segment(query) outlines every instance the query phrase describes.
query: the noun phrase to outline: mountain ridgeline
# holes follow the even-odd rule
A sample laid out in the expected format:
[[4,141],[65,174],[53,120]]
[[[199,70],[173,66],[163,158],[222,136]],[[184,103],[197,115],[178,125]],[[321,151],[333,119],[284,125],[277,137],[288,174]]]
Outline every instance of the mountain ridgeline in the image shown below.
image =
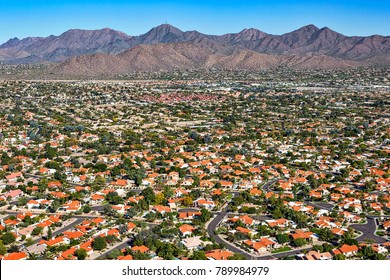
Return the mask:
[[59,73],[81,75],[92,75],[108,73],[113,74],[125,73],[131,71],[149,71],[204,68],[241,69],[255,70],[284,66],[295,68],[332,68],[366,66],[390,66],[390,37],[376,35],[365,37],[355,36],[349,37],[325,27],[321,29],[313,25],[305,26],[297,30],[281,35],[268,34],[256,29],[245,29],[238,33],[233,33],[222,35],[208,35],[195,31],[188,31],[184,32],[168,24],[163,24],[139,36],[129,36],[124,33],[107,28],[99,30],[86,30],[72,29],[58,36],[40,37],[30,37],[22,39],[13,38],[0,46],[0,62],[12,64],[54,63],[54,70]]

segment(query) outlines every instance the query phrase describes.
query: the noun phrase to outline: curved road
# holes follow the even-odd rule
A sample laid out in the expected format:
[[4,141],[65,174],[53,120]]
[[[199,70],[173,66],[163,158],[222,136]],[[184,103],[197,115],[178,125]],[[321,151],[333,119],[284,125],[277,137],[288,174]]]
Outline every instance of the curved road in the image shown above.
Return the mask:
[[[291,251],[284,252],[271,255],[263,256],[253,256],[247,252],[235,246],[223,239],[218,235],[214,233],[214,231],[222,220],[224,219],[228,212],[226,210],[228,203],[227,203],[208,225],[207,228],[208,235],[212,238],[218,243],[224,244],[227,249],[235,253],[238,253],[242,255],[247,259],[266,260],[284,257],[289,255],[293,252],[298,253],[303,250],[307,250],[311,248],[308,248]],[[262,186],[263,190],[267,192],[269,191],[269,187],[279,180],[281,179],[279,178],[270,181],[266,183]],[[235,196],[239,192],[234,192]]]
[[[365,224],[355,224],[348,226],[359,231],[363,234],[357,238],[356,239],[360,242],[370,239],[374,240],[375,243],[382,243],[390,241],[382,237],[376,235],[375,233],[377,229],[376,222],[376,217],[367,215],[367,223]],[[323,202],[318,202],[314,203],[309,201],[305,201],[306,204],[323,209],[330,211],[332,211],[334,207],[332,204]],[[269,191],[269,187],[277,181],[281,179],[279,178],[271,181],[263,185],[263,190],[267,192]]]
[[263,256],[253,256],[247,252],[235,246],[221,238],[220,236],[214,233],[214,230],[222,220],[223,220],[227,213],[224,209],[208,224],[207,231],[210,237],[214,239],[217,243],[221,243],[224,244],[227,249],[235,253],[238,253],[244,256],[246,259],[251,260],[271,260],[279,258],[282,258],[291,255],[292,253],[297,254],[305,250],[310,250],[312,247],[284,252]]
[[350,227],[363,233],[362,234],[362,235],[356,238],[358,242],[363,242],[369,239],[374,240],[375,243],[381,243],[388,242],[388,240],[382,237],[375,235],[376,229],[377,231],[376,219],[375,219],[371,217],[367,217],[367,223],[365,224],[355,224],[348,226]]
[[[226,217],[227,213],[226,209],[228,204],[214,217],[214,219],[208,224],[207,229],[208,235],[212,238],[218,243],[224,244],[227,249],[235,253],[239,253],[243,255],[246,259],[253,259],[262,260],[280,258],[288,256],[293,252],[298,253],[304,250],[309,250],[312,248],[307,248],[279,253],[267,256],[256,257],[237,247],[228,242],[223,239],[218,235],[213,232],[218,226],[222,220]],[[383,243],[388,241],[388,240],[379,236],[375,235],[377,228],[376,223],[376,219],[372,217],[368,216],[366,224],[361,224],[351,225],[350,227],[357,230],[362,232],[363,234],[356,239],[360,242],[368,239],[372,239],[377,243]],[[308,201],[304,201],[309,204],[316,207],[330,211],[332,210],[334,206],[328,203],[313,203]],[[281,178],[277,178],[265,183],[262,187],[263,191],[269,192],[270,186],[277,182]],[[233,193],[237,196],[238,192]]]
[[278,181],[282,179],[283,178],[278,178],[274,179],[270,181],[269,181],[262,186],[263,191],[265,192],[269,192],[270,190],[270,186],[277,182]]
[[214,233],[214,231],[222,220],[224,219],[227,214],[226,210],[227,206],[226,205],[208,225],[207,228],[208,235],[212,238],[218,243],[220,243],[224,244],[227,249],[235,253],[239,253],[243,255],[246,259],[250,259],[254,258],[251,255],[244,251],[232,245],[231,243],[227,242],[218,235]]

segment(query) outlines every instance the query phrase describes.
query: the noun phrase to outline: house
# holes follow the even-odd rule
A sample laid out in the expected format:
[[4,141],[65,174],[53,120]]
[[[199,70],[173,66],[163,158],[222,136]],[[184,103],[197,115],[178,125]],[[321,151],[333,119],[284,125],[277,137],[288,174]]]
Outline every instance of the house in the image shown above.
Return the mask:
[[28,209],[39,209],[40,203],[38,201],[34,200],[30,200],[26,205]]
[[313,240],[312,239],[313,237],[313,233],[311,232],[306,232],[299,230],[297,230],[293,233],[289,235],[291,236],[293,240],[302,239],[306,240],[307,241]]
[[179,212],[178,214],[178,218],[180,219],[184,219],[184,220],[188,219],[192,219],[196,217],[196,216],[200,216],[201,214],[201,212]]
[[23,196],[23,191],[19,189],[14,189],[16,190],[11,190],[3,194],[4,197],[6,198],[10,197],[12,199],[18,198],[22,196]]
[[250,226],[254,225],[256,223],[255,220],[247,215],[243,215],[239,217],[239,220],[243,222],[245,225]]
[[23,235],[27,237],[25,238],[28,238],[32,236],[32,233],[35,227],[36,226],[31,225],[31,226],[26,227],[18,230],[18,234],[23,236]]
[[79,245],[79,248],[82,249],[86,250],[89,256],[90,255],[93,253],[92,243],[93,239],[92,239],[90,240],[89,240]]
[[104,225],[106,222],[106,220],[102,219],[104,218],[98,217],[96,218],[90,221],[92,222],[89,223],[94,223],[95,225],[100,226]]
[[292,224],[292,221],[286,220],[288,219],[281,218],[280,219],[274,220],[268,220],[264,221],[268,224],[269,227],[274,228],[274,227],[285,228]]
[[81,209],[81,205],[80,201],[74,200],[72,201],[70,201],[62,206],[65,210],[65,211],[70,212],[75,212]]
[[236,231],[240,232],[240,233],[248,235],[252,233],[252,232],[251,230],[244,227],[238,226],[236,229]]
[[112,205],[112,209],[117,211],[117,212],[121,214],[125,214],[126,211],[131,208],[131,206],[120,204],[116,205]]
[[110,184],[110,187],[113,188],[127,188],[131,187],[131,185],[129,181],[130,180],[119,179],[114,181],[113,180]]
[[44,252],[47,248],[48,247],[44,244],[36,244],[26,247],[26,251],[30,254],[40,254]]
[[201,236],[196,236],[192,237],[188,237],[182,240],[181,243],[189,250],[199,249],[200,248],[208,244],[212,244],[213,243],[209,241],[205,241],[201,240]]
[[120,256],[119,255],[118,260],[133,260],[133,257],[130,255],[126,255],[124,256]]
[[154,206],[152,211],[159,212],[160,214],[164,214],[170,212],[171,212],[171,208],[167,206],[159,205],[155,205],[157,206]]
[[328,260],[332,259],[332,257],[331,253],[327,252],[320,253],[316,251],[310,251],[304,255],[302,253],[301,258],[301,259],[306,260]]
[[260,190],[256,188],[252,188],[250,191],[250,194],[254,196],[260,196],[262,194],[262,190]]
[[261,238],[260,240],[256,241],[248,240],[244,241],[244,245],[245,244],[251,248],[258,252],[264,252],[271,249],[275,246],[276,243],[271,240],[267,238]]
[[27,255],[25,252],[14,252],[12,253],[7,254],[0,260],[26,260],[28,256]]
[[63,259],[64,260],[75,260],[78,258],[75,255],[77,248],[75,247],[73,247],[61,253],[61,257],[57,258],[57,260]]
[[212,250],[205,253],[206,257],[210,260],[226,260],[230,257],[233,256],[233,252],[226,250],[216,249],[218,250]]
[[174,192],[175,196],[178,197],[184,196],[188,194],[188,191],[187,191],[183,189],[179,188],[180,189],[176,189]]
[[113,235],[117,237],[121,236],[120,235],[120,233],[118,229],[117,228],[113,228],[113,229],[108,230],[106,235],[108,236],[109,235]]
[[140,245],[142,246],[134,246],[130,249],[133,251],[138,251],[142,253],[147,253],[149,250],[149,248],[144,245]]
[[332,233],[339,236],[342,236],[349,231],[345,230],[347,229],[338,228],[332,228],[331,231]]
[[167,203],[170,208],[175,209],[176,209],[178,204],[184,199],[180,198],[171,198],[167,200],[168,203]]
[[182,236],[184,236],[191,235],[195,229],[193,226],[186,224],[185,224],[181,226],[180,225],[179,230]]
[[221,181],[219,182],[222,188],[229,189],[233,188],[233,182],[227,181]]
[[104,201],[105,197],[99,194],[93,194],[91,197],[91,204],[93,205],[100,204]]
[[48,188],[58,188],[62,186],[61,182],[57,181],[53,181],[48,183]]
[[82,232],[78,231],[66,231],[62,234],[64,234],[64,236],[70,240],[74,239],[78,239],[84,236],[84,234]]
[[389,230],[390,228],[390,220],[385,221],[383,223],[383,227],[385,230]]
[[129,232],[133,231],[136,227],[136,224],[132,223],[133,222],[128,222],[127,225],[127,231]]
[[180,184],[183,186],[188,186],[186,187],[191,186],[194,184],[194,180],[191,178],[189,178],[185,180]]
[[208,180],[201,180],[199,186],[202,188],[211,188],[215,185],[214,184],[212,181]]
[[134,203],[138,204],[140,200],[144,199],[144,196],[131,196],[133,197],[129,197],[127,201],[130,203]]
[[22,173],[20,172],[15,172],[17,173],[12,173],[9,175],[8,175],[5,177],[8,183],[11,184],[16,183],[18,179],[22,179],[24,178]]
[[197,200],[193,202],[193,206],[196,207],[205,208],[210,210],[214,208],[215,207],[215,203],[213,201],[204,199],[205,198],[198,198]]
[[358,251],[358,247],[355,245],[349,245],[345,244],[340,247],[340,248],[332,250],[333,255],[342,254],[347,257],[350,257],[356,255]]
[[60,236],[49,240],[42,240],[38,243],[40,244],[44,244],[48,246],[56,246],[64,244],[69,244],[71,240],[64,236]]

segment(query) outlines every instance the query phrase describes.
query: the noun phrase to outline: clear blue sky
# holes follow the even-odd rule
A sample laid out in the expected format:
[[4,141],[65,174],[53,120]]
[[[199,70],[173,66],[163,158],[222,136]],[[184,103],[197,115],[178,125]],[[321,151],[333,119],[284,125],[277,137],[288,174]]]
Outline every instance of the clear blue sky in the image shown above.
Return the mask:
[[259,0],[255,1],[247,0],[238,1],[222,0],[197,1],[181,0],[161,1],[157,0],[151,1],[144,0],[126,1],[116,0],[112,1],[96,0],[73,1],[55,0],[48,1],[34,0],[30,1],[22,0],[0,0],[0,44],[13,37],[23,38],[30,36],[39,36],[58,35],[71,28],[90,29],[97,29],[108,27],[125,32],[130,35],[139,35],[160,24],[167,22],[184,31],[195,30],[208,34],[222,34],[232,32],[238,32],[244,28],[253,27],[272,34],[282,34],[311,23],[321,27],[327,26],[334,30],[347,35],[370,35],[375,34],[390,35],[390,0],[353,1],[347,0],[336,1],[332,0],[325,1],[307,0],[297,1]]

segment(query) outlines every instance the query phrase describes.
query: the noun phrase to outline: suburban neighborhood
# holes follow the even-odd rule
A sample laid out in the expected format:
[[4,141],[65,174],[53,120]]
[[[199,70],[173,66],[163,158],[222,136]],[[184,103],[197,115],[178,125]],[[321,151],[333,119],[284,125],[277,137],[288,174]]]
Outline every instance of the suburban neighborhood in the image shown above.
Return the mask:
[[351,259],[384,260],[389,258],[390,242],[390,72],[385,69],[360,69],[353,70],[314,70],[232,71],[222,70],[165,72],[150,74],[132,74],[131,79],[112,81],[0,81],[0,260],[239,260],[243,259],[260,260],[280,259],[293,260],[340,260]]

